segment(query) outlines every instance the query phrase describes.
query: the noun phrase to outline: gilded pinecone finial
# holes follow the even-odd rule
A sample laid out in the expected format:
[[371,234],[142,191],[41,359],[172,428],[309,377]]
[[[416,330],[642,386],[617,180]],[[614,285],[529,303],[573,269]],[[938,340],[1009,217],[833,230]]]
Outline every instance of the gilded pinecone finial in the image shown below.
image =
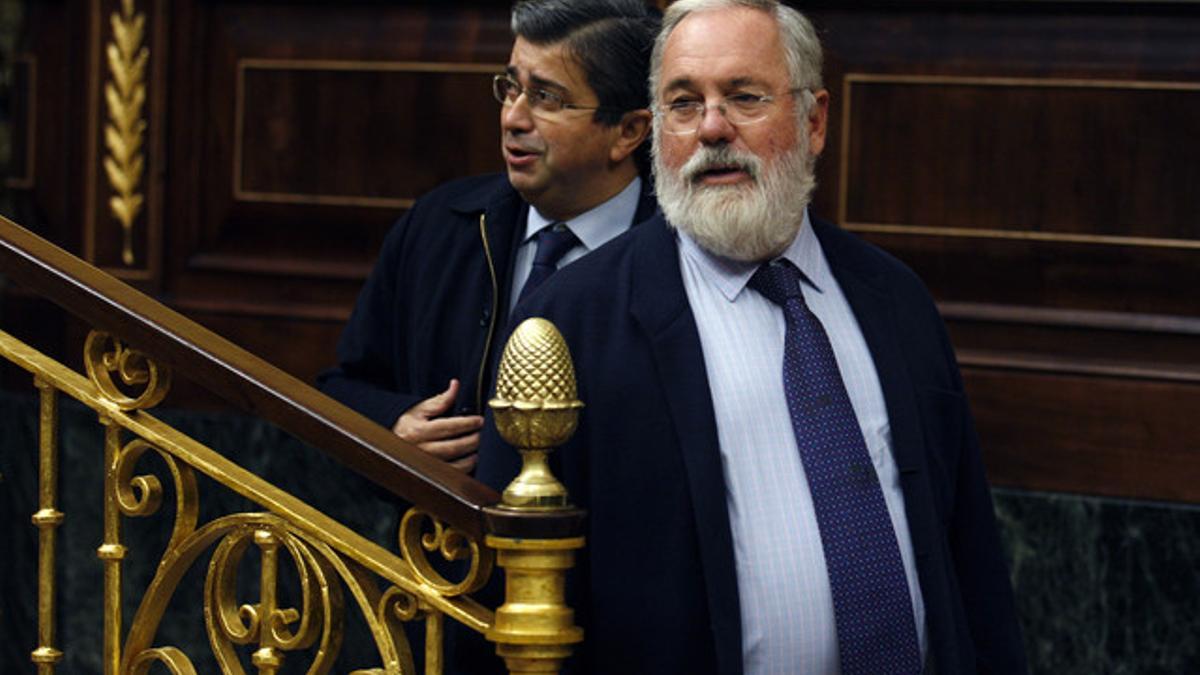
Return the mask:
[[549,471],[545,463],[546,452],[569,439],[577,426],[578,410],[584,406],[577,398],[573,363],[565,341],[552,323],[542,318],[530,318],[519,325],[506,344],[497,375],[496,396],[489,403],[494,412],[497,428],[503,438],[522,452],[524,465],[520,474],[504,492],[504,506],[529,508],[554,508],[567,506],[566,490]]

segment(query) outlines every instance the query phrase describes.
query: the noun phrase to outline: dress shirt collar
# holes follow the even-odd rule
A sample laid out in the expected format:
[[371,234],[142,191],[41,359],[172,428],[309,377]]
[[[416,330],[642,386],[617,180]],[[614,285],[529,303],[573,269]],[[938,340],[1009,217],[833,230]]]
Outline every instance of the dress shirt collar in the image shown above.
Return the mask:
[[[566,226],[579,240],[588,251],[593,250],[625,231],[633,221],[639,204],[642,182],[640,177],[635,177],[623,190],[608,200],[588,211],[567,221]],[[556,221],[547,218],[531,205],[528,213],[527,224],[522,244],[529,243],[542,228]]]
[[[716,255],[704,249],[684,233],[677,230],[681,249],[696,264],[703,275],[720,290],[728,301],[734,302],[761,263],[748,263],[733,260]],[[806,208],[799,232],[792,242],[779,258],[785,258],[794,264],[803,274],[805,283],[818,292],[823,292],[832,280],[832,276],[813,229]]]

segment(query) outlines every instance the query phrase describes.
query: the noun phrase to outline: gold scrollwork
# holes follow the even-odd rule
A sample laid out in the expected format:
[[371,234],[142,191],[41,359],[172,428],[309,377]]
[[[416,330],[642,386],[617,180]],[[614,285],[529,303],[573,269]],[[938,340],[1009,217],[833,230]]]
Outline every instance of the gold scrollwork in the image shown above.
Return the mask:
[[[280,517],[266,513],[241,513],[220,517],[198,529],[165,554],[134,618],[126,646],[126,671],[143,653],[155,651],[149,647],[179,582],[203,552],[217,543],[206,577],[205,600],[206,630],[223,672],[244,673],[232,647],[260,643],[251,660],[269,672],[271,663],[282,663],[283,651],[307,648],[319,632],[321,643],[308,672],[327,672],[341,644],[343,607],[340,587],[330,583],[340,577],[368,625],[382,660],[382,668],[366,671],[400,675],[415,675],[411,648],[399,623],[380,617],[388,606],[398,601],[396,593],[380,593],[372,575],[320,540],[299,532]],[[261,549],[260,603],[239,604],[235,597],[238,567],[252,543]],[[285,548],[295,563],[301,588],[300,609],[279,608],[276,586],[279,548]]]
[[[494,551],[457,530],[444,525],[425,512],[415,507],[409,509],[402,519],[399,531],[399,544],[401,555],[411,566],[419,580],[445,597],[452,597],[472,592],[479,589],[487,582],[494,564]],[[457,582],[449,581],[433,567],[425,553],[439,550],[445,561],[457,561],[469,559],[469,568],[463,579]],[[426,532],[421,525],[426,521],[432,524],[433,532]]]
[[[329,583],[333,572],[325,560],[316,556],[305,542],[290,532],[283,523],[266,522],[252,527],[238,527],[222,540],[211,560],[205,586],[206,625],[215,656],[223,672],[240,672],[240,663],[232,646],[257,643],[259,647],[252,655],[253,664],[264,672],[273,672],[283,664],[284,652],[310,648],[320,637],[320,644],[308,672],[327,673],[341,646],[343,609],[341,586]],[[236,600],[238,567],[251,542],[260,549],[261,567],[260,600],[253,604],[239,604]],[[280,548],[287,551],[295,567],[300,587],[300,609],[279,607],[277,581]]]
[[142,114],[146,98],[145,74],[149,56],[149,49],[143,45],[146,15],[135,11],[134,0],[122,0],[120,13],[114,12],[110,17],[113,39],[107,44],[106,53],[110,77],[104,91],[110,120],[105,129],[105,145],[109,154],[104,160],[104,168],[114,193],[109,202],[111,212],[120,222],[123,232],[122,262],[129,267],[135,263],[132,242],[133,225],[142,208],[144,200],[139,188],[144,169],[143,138],[147,126]]
[[196,671],[190,659],[180,650],[174,647],[164,647],[145,650],[140,653],[132,660],[131,667],[129,671],[130,675],[147,675],[154,663],[161,663],[174,675],[196,675]]
[[377,604],[376,614],[380,620],[385,622],[393,618],[403,622],[412,621],[420,615],[420,603],[416,596],[395,586],[391,586],[382,596]]
[[[104,396],[122,410],[131,410],[149,408],[159,404],[168,391],[171,383],[170,369],[152,360],[141,352],[127,347],[118,339],[104,332],[92,330],[89,334],[84,345],[84,360],[88,376]],[[125,387],[144,387],[140,394],[133,396],[128,394],[114,382],[112,376],[115,371]]]
[[163,490],[161,482],[157,476],[150,474],[134,475],[137,462],[150,450],[154,450],[166,465],[172,476],[176,495],[175,525],[167,547],[168,553],[179,546],[183,539],[194,531],[198,518],[199,496],[193,468],[178,462],[173,456],[158,449],[141,439],[134,439],[125,445],[119,453],[115,463],[116,480],[115,484],[117,504],[124,515],[134,517],[143,517],[153,515],[161,505]]

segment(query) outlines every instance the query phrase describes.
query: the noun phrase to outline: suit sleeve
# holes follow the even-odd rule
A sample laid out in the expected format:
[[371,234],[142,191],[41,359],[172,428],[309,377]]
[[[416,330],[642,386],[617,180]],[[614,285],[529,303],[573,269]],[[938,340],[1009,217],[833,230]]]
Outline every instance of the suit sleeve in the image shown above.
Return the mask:
[[403,384],[408,382],[406,336],[402,322],[407,315],[402,296],[397,290],[402,282],[404,251],[415,208],[407,214],[392,228],[385,241],[380,257],[359,296],[352,314],[340,338],[337,349],[338,365],[318,375],[317,385],[325,393],[380,424],[390,429],[404,412],[423,399],[417,393],[404,390]]
[[[961,454],[957,467],[954,511],[949,530],[949,544],[976,654],[976,671],[981,674],[1014,675],[1029,673],[1011,585],[974,423],[964,396],[961,408],[962,424]],[[943,330],[942,338],[959,393],[964,391],[953,350]]]

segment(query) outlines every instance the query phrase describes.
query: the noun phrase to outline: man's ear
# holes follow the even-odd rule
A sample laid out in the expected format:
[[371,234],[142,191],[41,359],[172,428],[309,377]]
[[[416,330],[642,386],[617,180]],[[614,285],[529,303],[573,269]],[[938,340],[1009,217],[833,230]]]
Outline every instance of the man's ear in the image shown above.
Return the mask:
[[652,115],[650,111],[645,109],[626,112],[617,125],[617,133],[610,151],[610,159],[614,164],[618,164],[630,156],[648,136],[651,126]]
[[827,90],[823,89],[814,93],[815,101],[809,112],[808,128],[810,153],[815,156],[820,155],[824,148],[826,139],[828,116],[828,109],[830,97]]

